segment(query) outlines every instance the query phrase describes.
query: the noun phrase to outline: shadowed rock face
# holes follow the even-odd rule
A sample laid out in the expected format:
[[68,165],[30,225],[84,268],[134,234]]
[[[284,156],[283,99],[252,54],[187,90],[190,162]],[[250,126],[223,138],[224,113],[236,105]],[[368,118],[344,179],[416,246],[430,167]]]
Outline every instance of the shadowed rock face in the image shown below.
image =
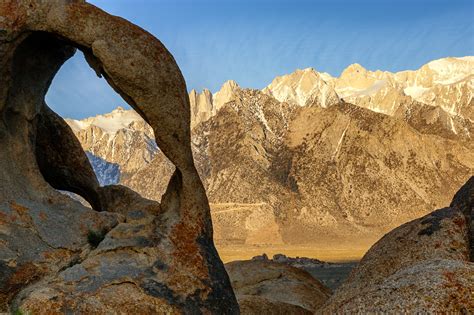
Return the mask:
[[[99,184],[94,172],[84,152],[81,148],[79,141],[72,135],[69,127],[62,118],[45,105],[41,107],[36,123],[37,128],[36,137],[36,157],[39,168],[46,181],[53,187],[60,190],[67,190],[82,196],[89,202],[94,209],[101,211],[103,210],[98,193]],[[74,171],[80,167],[80,171]]]
[[[62,313],[72,311],[87,313],[122,312],[143,313],[238,313],[238,306],[227,275],[214,247],[207,197],[195,168],[190,146],[189,115],[189,102],[183,77],[172,56],[158,40],[143,30],[120,18],[111,16],[95,7],[80,1],[5,0],[0,3],[0,266],[0,311],[20,309],[39,313]],[[100,187],[88,161],[77,140],[66,123],[46,106],[44,97],[54,76],[63,63],[74,54],[76,48],[81,49],[90,65],[152,126],[158,146],[177,168],[160,203],[141,198],[138,194],[122,186]],[[53,188],[75,192],[85,198],[96,211],[84,207],[59,193]]]
[[463,213],[466,218],[468,228],[470,248],[470,258],[471,262],[474,262],[474,175],[467,182],[456,194],[453,199],[450,206],[458,209]]

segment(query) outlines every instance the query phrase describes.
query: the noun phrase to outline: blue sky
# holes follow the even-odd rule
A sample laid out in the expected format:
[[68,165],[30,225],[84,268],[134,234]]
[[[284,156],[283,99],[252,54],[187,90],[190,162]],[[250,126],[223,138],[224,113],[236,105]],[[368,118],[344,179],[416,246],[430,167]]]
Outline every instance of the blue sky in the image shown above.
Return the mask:
[[[319,71],[325,71],[336,77],[350,64],[356,62],[371,70],[377,69],[395,71],[418,68],[428,61],[442,57],[474,55],[474,1],[446,0],[364,0],[360,1],[324,0],[307,1],[301,0],[137,0],[90,0],[89,2],[112,14],[121,16],[146,29],[162,41],[175,57],[185,77],[189,90],[208,88],[215,93],[226,80],[233,79],[243,87],[262,88],[270,83],[275,76],[292,72],[298,68],[312,67]],[[103,79],[99,79],[85,63],[81,53],[77,54],[63,66],[54,80],[47,97],[47,103],[62,116],[78,119],[110,111],[116,107],[126,105]]]

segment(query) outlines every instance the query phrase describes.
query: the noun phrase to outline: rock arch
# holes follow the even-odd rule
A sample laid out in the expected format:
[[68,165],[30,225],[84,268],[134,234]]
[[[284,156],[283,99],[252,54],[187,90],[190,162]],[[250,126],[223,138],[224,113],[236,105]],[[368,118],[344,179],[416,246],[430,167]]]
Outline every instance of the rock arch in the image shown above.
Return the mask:
[[[173,57],[159,41],[150,34],[125,20],[108,14],[83,1],[65,0],[8,0],[0,2],[0,177],[0,310],[22,308],[38,313],[74,310],[84,312],[102,312],[106,310],[132,311],[141,313],[182,312],[237,313],[238,307],[226,273],[214,247],[208,201],[202,184],[194,166],[190,143],[190,123],[189,102],[184,79]],[[90,66],[100,75],[152,126],[158,146],[177,168],[160,204],[142,198],[134,192],[122,186],[100,187],[79,143],[63,120],[47,107],[44,97],[54,76],[63,63],[74,54],[76,48],[83,51]],[[98,212],[83,207],[58,194],[52,187],[76,192],[86,198]],[[87,244],[92,232],[104,239],[94,246]]]

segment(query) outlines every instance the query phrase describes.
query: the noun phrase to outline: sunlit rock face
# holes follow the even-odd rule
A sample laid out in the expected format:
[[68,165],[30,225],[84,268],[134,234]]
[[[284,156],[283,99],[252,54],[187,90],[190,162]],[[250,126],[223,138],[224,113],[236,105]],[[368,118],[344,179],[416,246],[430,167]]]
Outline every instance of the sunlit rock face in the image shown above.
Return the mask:
[[403,71],[395,73],[378,71],[370,71],[357,64],[352,65],[343,71],[339,78],[332,78],[328,81],[333,83],[339,96],[352,103],[386,114],[393,115],[397,110],[399,106],[410,102],[414,100],[427,105],[439,107],[449,114],[472,120],[474,57],[464,57],[462,58],[446,58],[433,61],[414,71]]
[[[122,19],[112,16],[82,1],[27,1],[4,1],[0,3],[0,143],[0,299],[0,311],[13,312],[19,310],[36,314],[59,314],[72,312],[88,314],[109,313],[137,313],[141,314],[201,312],[218,314],[238,313],[239,309],[223,265],[214,248],[208,201],[193,162],[190,139],[190,107],[184,79],[172,56],[158,40],[145,31]],[[75,53],[75,46],[83,51],[90,66],[107,80],[151,127],[157,145],[176,168],[161,202],[144,199],[137,193],[123,186],[100,186],[87,157],[69,125],[46,106],[44,97],[54,76],[63,63]],[[106,127],[107,140],[122,145],[130,143],[127,134],[120,134],[121,125]],[[82,206],[56,190],[70,191],[85,198],[93,209]],[[131,129],[138,129],[130,119],[120,121]]]
[[298,70],[291,74],[278,77],[273,80],[271,84],[266,87],[263,92],[272,96],[281,102],[288,102],[297,104],[301,106],[305,106],[309,105],[314,106],[319,106],[326,108],[332,105],[338,104],[340,100],[334,88],[324,79],[330,76],[326,73],[319,73],[312,68],[308,68],[303,70]]
[[193,89],[189,94],[191,109],[191,128],[193,128],[202,122],[206,121],[216,114],[225,103],[235,99],[240,88],[235,81],[229,80],[223,84],[220,90],[213,94],[208,89],[204,89],[201,93],[199,93]]

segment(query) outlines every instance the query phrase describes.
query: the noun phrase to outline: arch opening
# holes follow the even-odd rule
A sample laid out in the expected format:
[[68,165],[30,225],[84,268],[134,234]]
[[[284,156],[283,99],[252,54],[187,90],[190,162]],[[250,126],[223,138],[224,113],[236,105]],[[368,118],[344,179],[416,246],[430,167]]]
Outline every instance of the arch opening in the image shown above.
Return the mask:
[[[118,164],[109,162],[91,152],[86,153],[73,131],[72,120],[68,123],[52,110],[48,106],[45,99],[54,77],[65,62],[74,55],[77,50],[70,42],[51,34],[44,32],[31,32],[19,45],[14,54],[13,66],[14,78],[13,87],[19,91],[14,91],[9,107],[5,112],[6,122],[14,135],[20,128],[33,129],[25,131],[27,135],[26,140],[32,150],[31,164],[36,162],[41,176],[50,186],[57,190],[79,195],[89,203],[94,210],[101,211],[106,210],[105,205],[101,202],[100,187],[109,184],[118,184],[120,175]],[[33,127],[20,126],[16,123],[15,115],[22,116],[26,115],[33,123]],[[95,161],[101,168],[98,173],[104,175],[99,181],[90,161]],[[142,125],[147,128],[149,136],[153,140],[153,131],[144,121]],[[150,147],[157,151],[158,147],[154,142]],[[135,113],[134,118],[141,119],[140,115]],[[93,128],[92,134],[97,133],[98,128]],[[117,154],[115,146],[111,154]]]
[[[7,250],[12,248],[16,262],[8,267],[8,272],[0,275],[0,309],[14,305],[36,312],[52,307],[50,299],[37,300],[36,288],[32,280],[41,280],[44,287],[59,294],[54,304],[62,309],[75,309],[72,303],[77,301],[92,307],[91,312],[103,310],[105,304],[90,303],[98,290],[117,283],[125,277],[136,278],[138,299],[145,299],[162,310],[180,310],[199,309],[205,312],[227,309],[239,310],[223,265],[213,244],[208,201],[194,163],[191,150],[189,101],[183,76],[172,56],[155,37],[129,22],[105,12],[83,1],[60,1],[56,4],[33,0],[26,3],[13,1],[0,6],[1,26],[7,30],[0,34],[1,75],[0,96],[0,141],[3,147],[0,153],[2,183],[0,190],[1,214],[8,213],[7,221],[0,224],[8,229],[16,224],[17,217],[9,215],[15,213],[26,220],[24,232],[7,234]],[[177,168],[160,203],[142,198],[139,194],[123,186],[101,187],[79,142],[66,122],[46,105],[45,95],[58,70],[78,48],[85,52],[89,65],[104,76],[108,82],[152,127],[158,146]],[[91,253],[86,247],[88,230],[115,232],[120,229],[117,247],[126,251],[139,247],[144,256],[136,257],[134,249],[126,254],[135,269],[122,269],[123,259],[110,260],[109,251]],[[78,290],[71,290],[70,281],[61,277],[61,271],[70,267],[69,262],[96,266],[86,270],[95,285]],[[98,212],[82,207],[62,196],[50,187],[76,192],[84,196]],[[25,261],[36,267],[26,279],[22,265]],[[111,300],[120,299],[119,294],[111,292]],[[177,266],[177,268],[156,268],[156,261],[161,266]],[[165,289],[167,296],[157,296],[156,292]],[[113,257],[124,257],[112,248]],[[113,304],[110,309],[119,309],[119,304]],[[87,48],[96,58],[89,58]],[[77,262],[77,256],[87,261]],[[149,308],[140,306],[139,311]],[[106,263],[110,268],[101,268]]]
[[[138,173],[149,165],[160,152],[151,127],[138,112],[128,105],[103,77],[98,77],[97,72],[89,66],[84,53],[79,49],[72,58],[66,61],[55,77],[46,96],[47,102],[50,107],[63,117],[78,139],[88,158],[97,177],[100,186],[122,184],[135,190],[133,186],[126,185],[131,181],[140,177]],[[161,178],[157,189],[164,191],[171,175],[169,171]],[[69,87],[77,87],[85,92],[78,93]],[[166,159],[168,166],[173,164]]]

